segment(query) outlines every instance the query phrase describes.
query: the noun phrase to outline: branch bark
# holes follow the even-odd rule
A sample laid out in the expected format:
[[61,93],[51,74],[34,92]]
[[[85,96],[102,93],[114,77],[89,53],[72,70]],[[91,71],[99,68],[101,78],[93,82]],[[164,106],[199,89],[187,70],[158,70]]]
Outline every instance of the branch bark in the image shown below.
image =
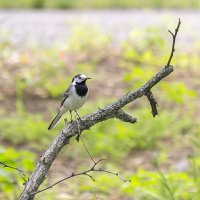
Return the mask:
[[[51,165],[57,156],[60,151],[65,145],[69,143],[70,138],[78,134],[100,122],[113,118],[119,119],[125,122],[135,123],[137,118],[134,118],[123,111],[122,108],[131,102],[145,95],[151,94],[150,91],[152,87],[153,87],[160,81],[173,72],[173,67],[170,63],[174,53],[171,53],[167,65],[151,78],[150,80],[137,90],[129,92],[120,98],[104,107],[99,109],[93,113],[87,115],[82,117],[78,128],[76,121],[66,124],[66,125],[47,148],[44,153],[39,160],[34,172],[33,172],[25,186],[24,190],[21,195],[19,199],[22,200],[30,200],[34,199],[34,194],[36,194],[39,187],[45,179],[47,173]],[[179,22],[174,35],[173,33],[173,38],[172,51],[174,51],[174,47],[177,34],[180,24],[180,19]]]
[[147,97],[150,103],[151,108],[152,110],[152,114],[154,118],[156,115],[158,115],[158,110],[157,109],[158,105],[157,102],[154,97],[152,92],[151,91],[147,91],[146,94]]

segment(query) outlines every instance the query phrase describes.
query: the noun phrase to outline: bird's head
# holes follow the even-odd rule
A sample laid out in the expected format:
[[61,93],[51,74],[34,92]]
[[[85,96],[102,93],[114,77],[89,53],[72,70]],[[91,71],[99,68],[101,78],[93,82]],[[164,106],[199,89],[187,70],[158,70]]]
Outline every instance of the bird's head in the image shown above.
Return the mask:
[[79,74],[73,77],[75,78],[72,79],[72,83],[73,85],[80,84],[85,84],[85,83],[88,79],[92,79],[85,76],[87,75],[81,74]]

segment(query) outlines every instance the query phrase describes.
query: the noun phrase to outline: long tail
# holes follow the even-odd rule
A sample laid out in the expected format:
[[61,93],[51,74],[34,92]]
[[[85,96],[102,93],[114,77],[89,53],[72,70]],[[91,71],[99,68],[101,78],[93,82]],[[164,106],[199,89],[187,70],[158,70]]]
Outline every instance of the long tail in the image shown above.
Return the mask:
[[48,129],[49,130],[55,127],[59,121],[62,116],[63,115],[59,112],[53,120],[49,126]]

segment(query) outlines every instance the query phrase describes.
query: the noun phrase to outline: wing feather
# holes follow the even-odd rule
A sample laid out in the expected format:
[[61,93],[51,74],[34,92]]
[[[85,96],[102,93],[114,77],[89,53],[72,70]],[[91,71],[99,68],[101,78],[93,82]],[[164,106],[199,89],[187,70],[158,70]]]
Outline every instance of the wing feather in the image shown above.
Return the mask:
[[69,91],[71,88],[71,84],[64,93],[61,101],[61,107],[62,107],[65,101],[69,96]]

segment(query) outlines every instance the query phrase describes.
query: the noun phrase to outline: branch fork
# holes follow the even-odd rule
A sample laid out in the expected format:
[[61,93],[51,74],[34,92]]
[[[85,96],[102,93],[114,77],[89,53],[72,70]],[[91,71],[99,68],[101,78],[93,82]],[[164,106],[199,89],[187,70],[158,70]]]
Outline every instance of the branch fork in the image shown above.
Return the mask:
[[[155,117],[158,113],[157,108],[157,103],[153,96],[151,89],[163,79],[173,72],[173,66],[170,64],[174,54],[175,48],[175,43],[178,31],[181,23],[180,18],[174,34],[170,31],[169,31],[173,39],[171,51],[168,62],[163,69],[162,69],[156,74],[146,83],[141,87],[135,91],[131,91],[120,98],[104,107],[97,110],[97,111],[82,117],[81,120],[84,123],[80,123],[78,129],[76,122],[68,123],[63,129],[55,138],[45,151],[37,165],[35,170],[30,177],[25,186],[24,190],[19,198],[21,200],[30,200],[34,199],[35,194],[42,190],[38,190],[39,187],[45,179],[45,177],[52,163],[56,158],[61,149],[67,144],[69,143],[70,138],[76,135],[93,126],[98,123],[112,118],[116,118],[122,121],[131,123],[135,123],[137,120],[123,111],[122,108],[128,104],[143,96],[147,96],[151,106],[153,116]],[[91,178],[88,172],[95,171],[103,171],[112,174],[118,175],[118,173],[114,173],[106,170],[101,169],[94,169],[98,162],[93,165],[93,167],[87,171],[81,173],[88,176]],[[79,175],[72,173],[71,177]],[[66,177],[65,180],[70,178]],[[44,160],[46,162],[40,162]],[[53,188],[53,185],[49,186]],[[85,123],[87,126],[86,128]]]

